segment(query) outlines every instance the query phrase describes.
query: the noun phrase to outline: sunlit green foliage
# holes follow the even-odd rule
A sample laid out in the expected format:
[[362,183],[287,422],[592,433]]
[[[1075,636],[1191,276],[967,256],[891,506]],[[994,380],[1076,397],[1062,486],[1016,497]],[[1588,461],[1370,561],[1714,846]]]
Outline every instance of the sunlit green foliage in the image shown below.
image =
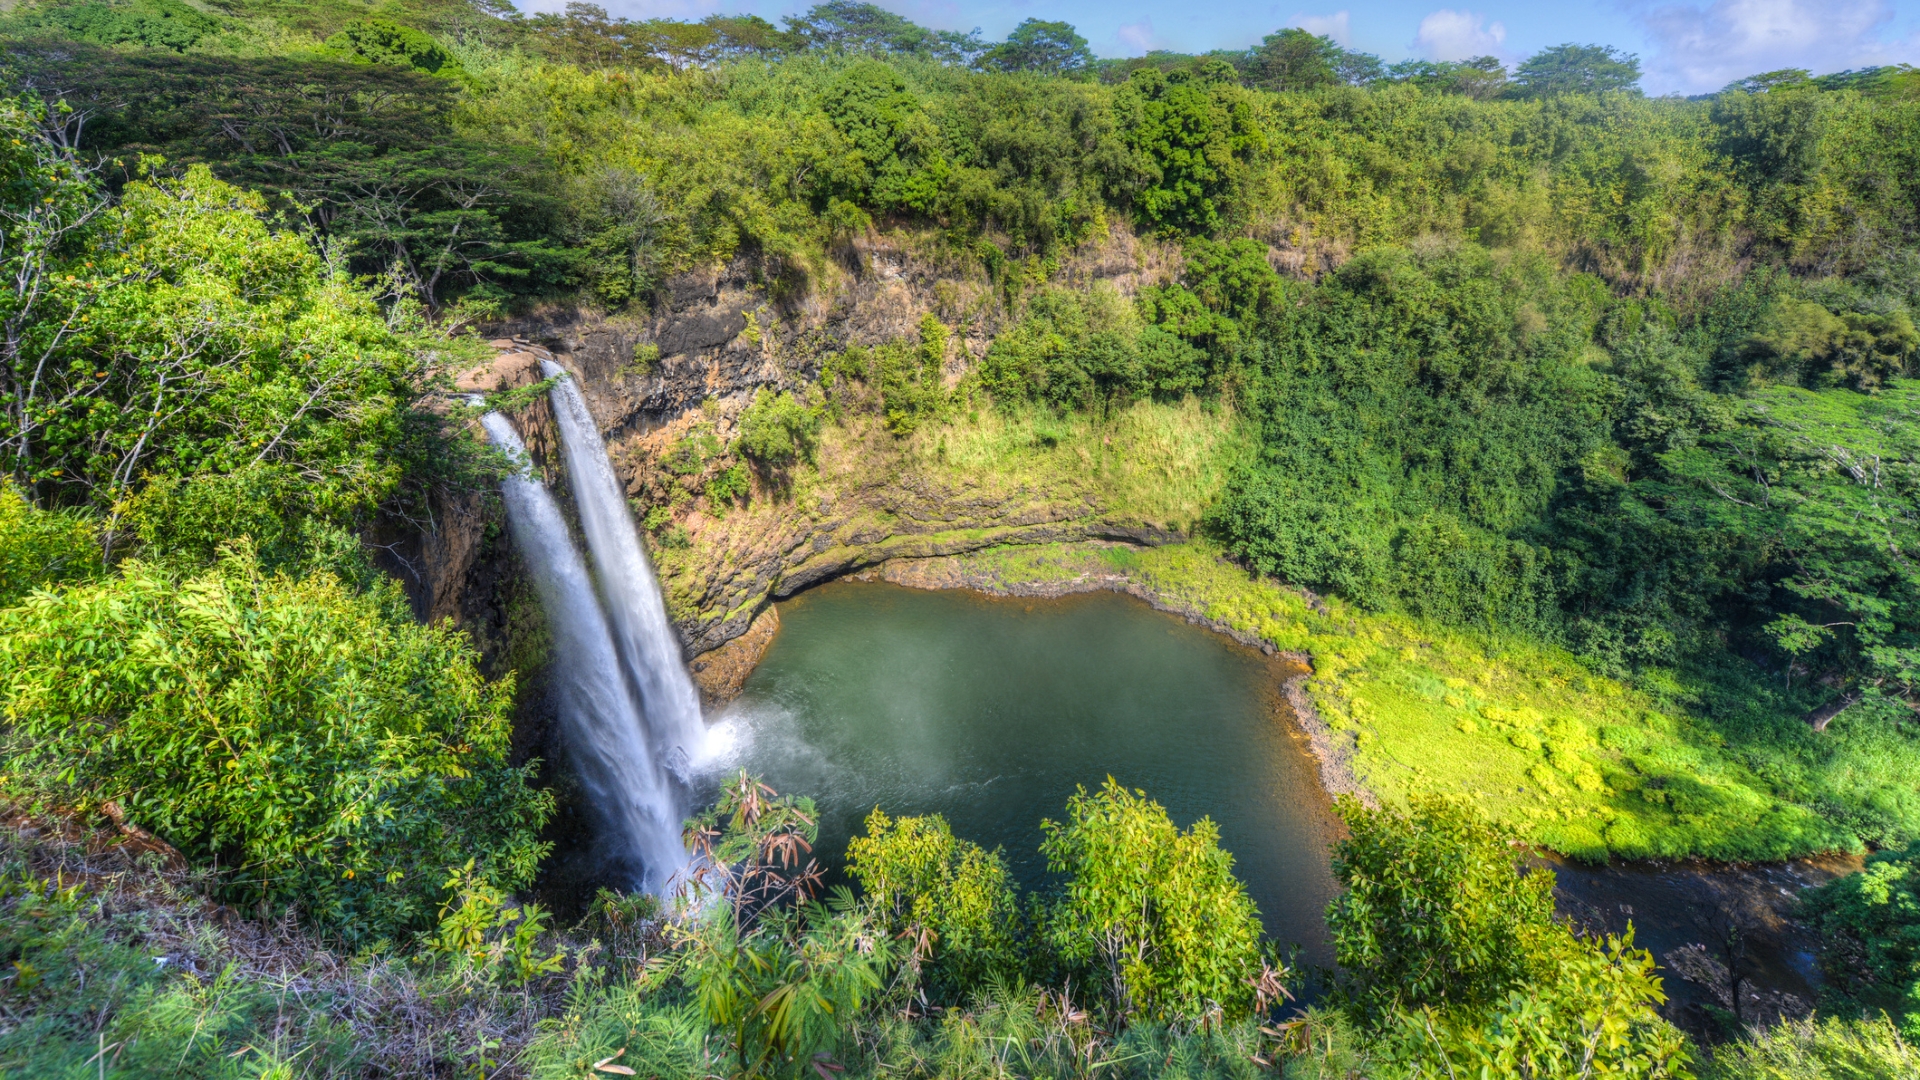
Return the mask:
[[1061,75],[1079,72],[1092,63],[1094,58],[1086,40],[1069,23],[1028,18],[1018,25],[1003,43],[985,51],[978,62],[989,70]]
[[1748,374],[1754,382],[1798,382],[1815,388],[1840,384],[1858,390],[1875,390],[1891,377],[1909,374],[1914,354],[1920,351],[1920,337],[1907,311],[1884,313],[1845,312],[1837,316],[1815,301],[1785,299],[1774,305],[1768,326],[1745,341],[1743,351],[1755,361]]
[[1751,1033],[1748,1039],[1718,1047],[1700,1072],[1704,1080],[1896,1080],[1920,1071],[1920,1050],[1885,1017],[1862,1021],[1830,1017],[1786,1022],[1770,1029]]
[[225,34],[232,45],[236,29],[226,20],[181,0],[124,0],[118,3],[95,0],[91,2],[41,5],[22,12],[16,8],[10,20],[12,30],[56,35],[99,45],[128,46],[184,52],[196,46],[213,43]]
[[31,505],[16,489],[0,486],[0,607],[11,606],[33,589],[61,582],[86,578],[103,570],[96,523],[72,512],[42,510]]
[[735,446],[741,454],[766,467],[777,468],[799,461],[811,461],[818,442],[820,423],[819,415],[788,391],[775,392],[761,386],[739,418],[739,435]]
[[1508,846],[1508,836],[1464,803],[1416,795],[1405,812],[1368,810],[1349,798],[1336,805],[1351,834],[1335,848],[1334,872],[1346,890],[1327,912],[1335,939],[1337,960],[1352,978],[1344,993],[1365,1014],[1381,1018],[1397,1009],[1484,1010],[1505,998],[1510,991],[1539,976],[1542,938],[1553,929],[1552,873],[1523,870],[1521,854]]
[[1256,112],[1258,101],[1239,87],[1236,72],[1223,63],[1215,62],[1167,75],[1151,68],[1138,71],[1114,94],[1113,105],[1120,133],[1137,157],[1131,165],[1141,173],[1134,199],[1137,216],[1144,227],[1207,235],[1248,212],[1244,202],[1254,164],[1268,148],[1267,136]]
[[695,895],[716,898],[685,927],[685,982],[709,1024],[728,1040],[739,1071],[748,1075],[802,1075],[816,1054],[833,1055],[850,1034],[850,1024],[885,986],[895,960],[894,942],[843,889],[828,906],[811,899],[819,874],[808,854],[819,829],[811,799],[780,795],[744,771],[726,783],[715,806],[690,822],[688,835],[698,860],[689,881]]
[[1205,817],[1184,832],[1172,823],[1162,806],[1110,779],[1091,795],[1083,788],[1068,800],[1067,822],[1043,821],[1043,850],[1050,870],[1068,878],[1039,914],[1039,933],[1063,962],[1103,987],[1115,1015],[1191,1023],[1218,1013],[1234,1020],[1249,1014],[1261,965],[1259,915],[1244,887],[1232,874],[1232,856],[1218,845],[1218,827]]
[[397,67],[450,78],[459,77],[463,72],[457,60],[429,35],[420,30],[379,19],[360,19],[349,23],[324,43],[325,49],[359,62]]
[[[50,503],[89,504],[113,514],[127,513],[155,477],[164,483],[151,495],[187,512],[147,516],[142,538],[164,550],[176,523],[183,543],[210,552],[219,542],[262,522],[277,533],[302,516],[352,523],[395,494],[408,468],[409,446],[423,434],[409,412],[428,374],[433,339],[413,325],[405,304],[383,314],[370,294],[320,258],[301,235],[269,230],[261,198],[216,180],[203,168],[129,185],[112,209],[88,210],[85,182],[65,177],[74,166],[55,155],[27,165],[57,189],[14,215],[12,327],[0,444],[15,482]],[[26,119],[13,113],[18,134]]]
[[1901,850],[1887,850],[1870,856],[1863,870],[1828,883],[1804,898],[1805,911],[1823,936],[1822,962],[1837,1006],[1846,1012],[1864,1011],[1869,1018],[1881,1010],[1892,1015],[1905,1039],[1920,1042],[1920,842]]
[[[1136,310],[1115,292],[1098,289],[1086,292],[1048,289],[1031,299],[1020,321],[996,337],[977,374],[981,384],[1001,402],[1037,401],[1061,410],[1096,409],[1145,398],[1173,399],[1202,389],[1208,372],[1205,354],[1163,326],[1147,324]],[[1159,314],[1171,304],[1161,303],[1150,309]]]
[[85,809],[116,801],[124,813],[196,859],[218,858],[230,871],[223,885],[236,897],[297,906],[315,921],[352,940],[389,937],[430,925],[445,871],[478,854],[491,881],[515,889],[530,880],[545,847],[534,839],[549,811],[550,797],[529,787],[531,768],[507,765],[511,683],[485,684],[475,670],[469,645],[452,631],[415,625],[390,586],[375,595],[357,595],[324,571],[303,579],[261,572],[250,547],[241,542],[218,565],[183,581],[142,563],[127,563],[115,579],[37,595],[0,615],[7,786],[11,797]]
[[[898,340],[872,347],[853,346],[822,364],[822,381],[835,390],[836,405],[843,409],[850,404],[862,404],[883,417],[886,428],[897,437],[910,434],[922,423],[939,415],[950,401],[944,378],[944,367],[949,331],[936,317],[929,313],[920,322],[918,344]],[[845,383],[847,379],[860,384],[858,389]]]
[[1644,1080],[1684,1080],[1692,1076],[1689,1068],[1692,1051],[1686,1037],[1655,1010],[1665,1001],[1651,953],[1633,948],[1631,936],[1599,942],[1575,939],[1562,930],[1549,936],[1547,976],[1516,988],[1484,1014],[1447,1012],[1431,1007],[1395,1017],[1399,1030],[1389,1055],[1403,1056],[1411,1076],[1426,1080],[1467,1075],[1495,1077],[1573,1076]]
[[1606,46],[1569,44],[1550,47],[1529,58],[1518,66],[1513,75],[1514,88],[1523,96],[1544,97],[1568,94],[1595,94],[1636,89],[1641,74],[1637,57]]
[[848,872],[860,883],[864,897],[888,932],[912,941],[933,982],[957,999],[993,978],[1009,978],[1024,967],[1018,948],[1024,928],[1004,857],[954,835],[941,816],[889,818],[877,807],[866,818],[866,834],[850,840],[846,854]]
[[1398,1058],[1413,1076],[1527,1076],[1686,1077],[1689,1055],[1684,1037],[1654,1011],[1665,1000],[1651,954],[1632,948],[1632,938],[1580,939],[1554,920],[1552,871],[1526,869],[1510,838],[1465,800],[1415,795],[1406,810],[1368,810],[1349,798],[1338,806],[1352,836],[1336,845],[1335,874],[1348,889],[1328,910],[1338,960],[1347,976],[1338,996],[1363,1020],[1394,1033],[1386,1056]]
[[1351,261],[1272,331],[1248,403],[1265,427],[1263,461],[1234,482],[1215,515],[1220,527],[1257,568],[1291,581],[1333,589],[1362,603],[1397,606],[1451,621],[1538,629],[1550,620],[1555,595],[1543,554],[1510,534],[1542,518],[1565,473],[1606,441],[1605,387],[1586,362],[1598,283],[1562,280],[1538,262],[1498,260],[1472,247],[1420,254],[1389,249]]

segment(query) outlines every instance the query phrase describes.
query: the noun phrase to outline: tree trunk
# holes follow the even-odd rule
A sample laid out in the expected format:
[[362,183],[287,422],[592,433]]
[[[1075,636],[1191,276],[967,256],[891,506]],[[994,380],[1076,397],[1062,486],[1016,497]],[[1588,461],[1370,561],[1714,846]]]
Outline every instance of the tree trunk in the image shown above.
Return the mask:
[[1839,697],[1809,712],[1805,718],[1815,732],[1823,732],[1835,717],[1861,699],[1862,695],[1859,690],[1845,692]]

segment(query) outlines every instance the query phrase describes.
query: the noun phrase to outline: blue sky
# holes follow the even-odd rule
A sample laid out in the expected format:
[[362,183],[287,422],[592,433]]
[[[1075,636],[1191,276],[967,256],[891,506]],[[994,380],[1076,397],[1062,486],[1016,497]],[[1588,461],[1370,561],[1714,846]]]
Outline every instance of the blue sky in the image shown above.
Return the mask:
[[[1715,90],[1738,77],[1784,67],[1806,67],[1818,73],[1883,63],[1920,63],[1920,0],[1479,0],[1312,0],[1294,2],[1156,0],[880,0],[882,6],[932,27],[965,31],[978,26],[989,39],[999,39],[1025,18],[1062,19],[1075,25],[1101,56],[1137,55],[1156,47],[1190,52],[1243,47],[1282,26],[1302,26],[1390,60],[1418,57],[1449,60],[1488,52],[1513,62],[1543,47],[1568,41],[1610,44],[1641,55],[1649,93],[1696,93]],[[717,11],[758,14],[774,20],[812,5],[798,0],[598,0],[608,11],[629,17],[698,18]],[[558,10],[565,0],[531,0],[534,10]]]

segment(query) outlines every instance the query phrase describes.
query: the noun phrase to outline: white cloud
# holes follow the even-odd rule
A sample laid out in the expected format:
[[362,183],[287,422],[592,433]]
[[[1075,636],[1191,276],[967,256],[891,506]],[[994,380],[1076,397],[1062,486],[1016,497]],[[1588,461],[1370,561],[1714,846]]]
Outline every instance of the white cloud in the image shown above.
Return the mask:
[[1122,47],[1133,55],[1143,55],[1157,47],[1159,40],[1150,18],[1139,22],[1120,25],[1116,32],[1116,36]]
[[1435,61],[1456,61],[1478,56],[1498,53],[1506,35],[1505,26],[1499,22],[1486,23],[1485,16],[1464,10],[1440,9],[1426,16],[1419,25],[1413,47]]
[[1654,51],[1645,64],[1647,76],[1643,84],[1650,92],[1712,92],[1744,76],[1785,68],[1806,68],[1818,73],[1920,59],[1920,37],[1888,42],[1883,35],[1895,12],[1889,0],[1716,0],[1708,4],[1634,5],[1636,19],[1645,27]]
[[1343,47],[1350,47],[1352,42],[1350,12],[1345,9],[1329,15],[1295,15],[1290,24],[1312,34],[1328,37]]

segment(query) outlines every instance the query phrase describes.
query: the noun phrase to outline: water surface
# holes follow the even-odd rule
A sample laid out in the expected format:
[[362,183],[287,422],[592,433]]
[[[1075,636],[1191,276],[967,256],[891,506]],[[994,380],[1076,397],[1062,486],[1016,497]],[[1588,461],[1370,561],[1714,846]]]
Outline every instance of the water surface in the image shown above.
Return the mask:
[[1110,776],[1162,803],[1180,827],[1212,817],[1274,940],[1303,945],[1303,961],[1331,963],[1322,912],[1336,891],[1327,860],[1333,826],[1314,766],[1279,694],[1279,682],[1298,670],[1124,596],[1102,593],[1051,600],[1004,599],[842,580],[781,604],[781,629],[740,697],[719,720],[733,741],[724,760],[759,772],[779,791],[812,795],[822,808],[821,857],[832,868],[876,804],[891,815],[941,813],[957,835],[1004,852],[1024,887],[1045,884],[1039,820],[1060,817],[1077,784],[1093,789]]

